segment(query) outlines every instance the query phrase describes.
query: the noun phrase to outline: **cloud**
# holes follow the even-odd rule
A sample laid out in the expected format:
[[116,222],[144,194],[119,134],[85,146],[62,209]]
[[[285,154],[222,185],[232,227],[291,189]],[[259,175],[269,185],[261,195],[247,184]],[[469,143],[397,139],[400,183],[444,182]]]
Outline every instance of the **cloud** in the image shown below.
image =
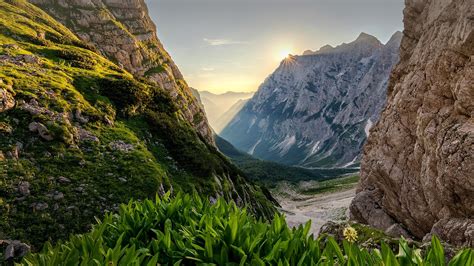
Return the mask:
[[210,72],[215,70],[215,69],[211,67],[204,67],[200,69],[203,71],[208,72]]
[[220,46],[227,45],[244,44],[248,44],[248,42],[242,41],[238,41],[227,39],[212,39],[204,38],[203,40],[207,43],[212,46]]

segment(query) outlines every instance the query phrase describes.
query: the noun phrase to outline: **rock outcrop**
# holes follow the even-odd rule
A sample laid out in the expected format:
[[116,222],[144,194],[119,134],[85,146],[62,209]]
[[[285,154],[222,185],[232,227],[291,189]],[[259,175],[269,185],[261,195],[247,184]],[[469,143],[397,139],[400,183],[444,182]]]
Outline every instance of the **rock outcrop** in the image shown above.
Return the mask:
[[168,91],[179,107],[183,115],[209,143],[214,143],[212,131],[209,126],[203,109],[200,107],[179,70],[157,37],[156,27],[149,16],[147,7],[144,0],[129,0],[125,1],[111,0],[76,0],[72,1],[54,0],[28,0],[44,10],[71,30],[82,40],[92,45],[104,55],[136,76],[146,78],[156,83],[162,88]]
[[15,104],[15,101],[13,96],[10,91],[12,90],[11,86],[7,86],[6,83],[5,85],[2,79],[0,79],[0,113],[8,110],[13,108]]
[[435,234],[454,244],[474,246],[474,41],[474,2],[470,0],[425,0],[407,0],[404,15],[405,28],[400,53],[401,61],[392,73],[388,93],[388,102],[379,121],[371,131],[365,148],[361,166],[361,180],[356,196],[351,205],[351,212],[354,219],[385,230],[397,222],[418,239]]
[[283,61],[277,70],[266,79],[252,99],[247,103],[222,132],[221,136],[229,141],[237,148],[261,159],[292,165],[308,167],[343,167],[356,166],[359,161],[361,150],[371,126],[377,120],[385,102],[388,79],[393,66],[398,62],[398,51],[402,33],[396,32],[385,46],[373,36],[363,33],[353,42],[335,47],[325,46],[315,52],[306,51],[304,56],[291,56]]

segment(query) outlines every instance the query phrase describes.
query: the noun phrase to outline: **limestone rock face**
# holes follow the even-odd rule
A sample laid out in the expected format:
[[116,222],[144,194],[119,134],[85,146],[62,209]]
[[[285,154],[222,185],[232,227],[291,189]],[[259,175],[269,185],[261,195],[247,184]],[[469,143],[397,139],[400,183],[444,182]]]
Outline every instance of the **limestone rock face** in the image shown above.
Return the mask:
[[29,1],[40,7],[71,30],[84,41],[95,46],[101,53],[137,77],[144,77],[156,83],[161,87],[167,90],[180,108],[184,116],[210,144],[214,143],[213,135],[202,108],[197,102],[179,70],[157,37],[156,27],[149,16],[147,7],[144,0],[33,0]]
[[360,160],[360,154],[370,128],[378,118],[385,102],[388,81],[392,68],[398,61],[398,55],[401,33],[397,31],[388,42],[383,44],[373,36],[363,33],[353,42],[334,47],[326,46],[315,52],[306,52],[301,56],[291,56],[285,59],[274,73],[267,78],[256,93],[227,125],[221,132],[221,136],[230,142],[237,148],[261,159],[274,161],[285,164],[307,167],[347,167],[356,165]]
[[474,2],[470,0],[407,0],[404,15],[405,28],[400,53],[401,61],[392,73],[388,93],[388,102],[379,121],[371,131],[365,148],[361,166],[361,180],[357,194],[351,205],[351,212],[354,219],[387,230],[391,219],[395,223],[401,223],[410,233],[419,238],[433,233],[455,244],[474,246],[474,45]]

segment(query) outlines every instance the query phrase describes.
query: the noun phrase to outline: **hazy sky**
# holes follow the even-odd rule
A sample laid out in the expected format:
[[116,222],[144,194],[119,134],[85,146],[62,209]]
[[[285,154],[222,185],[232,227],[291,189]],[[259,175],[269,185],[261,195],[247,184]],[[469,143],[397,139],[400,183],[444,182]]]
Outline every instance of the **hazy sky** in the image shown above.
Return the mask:
[[158,36],[184,75],[189,84],[197,89],[215,92],[236,91],[255,91],[263,81],[279,64],[285,53],[300,54],[305,50],[315,50],[326,44],[335,45],[353,40],[362,32],[372,34],[385,43],[395,31],[403,29],[402,18],[403,0],[146,0],[152,17],[158,28]]

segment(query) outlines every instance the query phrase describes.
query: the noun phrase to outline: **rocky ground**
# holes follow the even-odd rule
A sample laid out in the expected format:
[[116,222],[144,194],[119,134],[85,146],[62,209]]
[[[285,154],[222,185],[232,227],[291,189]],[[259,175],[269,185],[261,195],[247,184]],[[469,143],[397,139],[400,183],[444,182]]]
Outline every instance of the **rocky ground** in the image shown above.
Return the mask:
[[337,222],[348,221],[348,208],[355,194],[355,187],[344,187],[343,189],[320,194],[308,195],[304,193],[298,188],[286,185],[282,185],[273,191],[273,195],[281,205],[280,211],[285,214],[287,222],[289,226],[297,226],[301,224],[304,224],[310,220],[312,221],[312,225],[310,233],[317,235],[324,224],[330,221]]

